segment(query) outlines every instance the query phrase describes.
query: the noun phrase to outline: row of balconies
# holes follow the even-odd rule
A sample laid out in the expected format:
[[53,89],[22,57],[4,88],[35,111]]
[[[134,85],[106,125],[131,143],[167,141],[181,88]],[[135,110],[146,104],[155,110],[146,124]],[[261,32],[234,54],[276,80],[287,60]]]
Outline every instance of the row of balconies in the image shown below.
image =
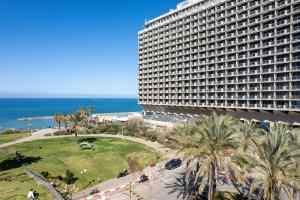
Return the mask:
[[[191,90],[172,90],[156,91],[156,90],[152,92],[151,91],[139,92],[140,96],[141,95],[145,94],[146,96],[149,95],[166,94],[164,95],[171,94],[188,94],[197,95],[198,93],[199,97],[200,97],[208,95],[214,95],[210,93],[217,93],[216,95],[221,96],[230,97],[243,94],[243,96],[251,97],[256,98],[266,98],[266,96],[270,96],[276,97],[278,96],[282,98],[293,99],[300,99],[299,92],[297,93],[299,94],[292,94],[292,92],[285,91],[279,90],[277,91],[281,91],[277,95],[274,90],[269,90],[271,91],[265,90],[255,90],[251,91],[242,89],[244,88],[240,88],[233,90],[227,90],[223,89],[223,90],[219,88],[220,89],[212,89],[204,91],[202,90],[195,90],[197,89]],[[284,92],[288,94],[285,95],[280,94],[280,93]],[[266,92],[271,93],[273,94],[262,94]],[[240,94],[235,94],[238,93]]]
[[255,84],[264,85],[269,84],[269,86],[263,86],[259,87],[259,86],[254,87],[249,86],[248,88],[244,87],[246,91],[266,91],[293,90],[297,91],[300,90],[300,89],[299,85],[294,85],[290,84],[290,86],[280,86],[280,83],[283,83],[278,81],[275,87],[272,83],[259,83],[255,82],[251,83],[241,83],[239,82],[234,85],[230,84],[213,84],[215,85],[210,84],[210,85],[205,83],[207,82],[203,82],[201,83],[187,83],[183,84],[179,83],[175,84],[174,83],[166,84],[161,84],[149,83],[149,85],[144,84],[144,85],[140,83],[139,85],[139,89],[150,89],[154,88],[154,89],[158,88],[162,89],[167,88],[177,88],[196,87],[200,87],[199,91],[204,92],[208,90],[212,90],[217,87],[220,89],[219,91],[223,92],[221,87],[226,87],[227,85],[227,89],[223,91],[228,92],[232,91],[233,92],[237,91],[237,87],[243,86],[246,84]]
[[[276,69],[272,68],[275,66],[271,66],[267,68],[263,68],[262,70],[256,69],[248,70],[246,69],[250,67],[233,67],[230,64],[229,66],[223,65],[215,65],[211,67],[206,67],[205,65],[201,66],[197,69],[189,69],[189,65],[181,66],[175,66],[168,68],[164,68],[158,69],[146,67],[144,71],[140,71],[140,74],[149,74],[151,77],[151,73],[167,71],[168,70],[178,70],[175,72],[165,72],[165,74],[156,74],[158,75],[153,74],[153,75],[158,77],[162,76],[175,75],[181,74],[196,73],[203,73],[211,71],[219,71],[216,73],[223,73],[222,70],[223,71],[228,71],[228,72],[227,76],[230,73],[237,72],[236,76],[237,75],[244,73],[245,75],[253,72],[256,70],[257,73],[270,73],[275,72],[273,73],[279,72],[277,73],[288,71],[299,71],[299,65],[294,65],[291,67],[289,67],[289,64],[285,64],[285,67],[280,66],[283,64],[278,64]],[[251,67],[252,68],[257,67],[255,68],[260,68],[260,66],[253,66],[255,67]],[[185,70],[181,72],[180,68],[181,70],[184,66]],[[239,68],[243,70],[238,70]],[[140,70],[142,69],[141,67]]]
[[[215,63],[217,64],[229,62],[232,63],[227,65],[228,68],[233,67],[237,67],[234,62],[244,60],[244,62],[239,62],[238,67],[243,67],[247,65],[248,62],[250,67],[251,66],[271,64],[279,63],[290,62],[300,61],[300,56],[295,56],[290,58],[288,57],[280,58],[282,57],[274,57],[269,56],[269,59],[264,59],[266,58],[260,59],[259,55],[256,61],[252,61],[254,57],[254,56],[247,58],[246,58],[242,58],[230,57],[218,59],[209,59],[201,60],[197,62],[195,60],[199,60],[198,59],[194,57],[194,61],[190,66],[201,65],[213,64]],[[186,58],[179,58],[172,60],[168,62],[163,62],[165,63],[160,65],[169,64],[181,63],[187,61],[191,61],[192,59],[188,57],[184,57]],[[155,59],[151,60],[144,61],[140,61],[139,64],[145,64],[149,62],[153,62],[154,60]]]
[[[255,84],[264,85],[269,84],[269,86],[265,86],[259,87],[260,86],[252,87],[243,87],[248,91],[262,91],[266,90],[267,91],[288,90],[296,90],[294,91],[300,90],[300,89],[299,85],[294,85],[290,84],[290,86],[279,86],[281,82],[277,82],[276,87],[272,84],[276,82],[270,83],[262,83],[264,82],[259,83],[255,82],[251,83],[241,83],[239,82],[234,85],[230,84],[213,84],[215,85],[210,84],[210,85],[205,82],[201,82],[197,83],[184,83],[186,84],[179,83],[175,84],[173,83],[165,84],[161,84],[149,83],[149,85],[144,84],[144,85],[140,83],[139,86],[140,89],[144,89],[161,88],[159,89],[168,88],[177,88],[196,87],[200,87],[199,91],[205,92],[207,91],[206,86],[208,90],[212,90],[213,88],[218,87],[222,92],[221,88],[222,86],[226,87],[227,85],[227,89],[223,91],[237,91],[237,87],[243,86],[246,84]],[[288,84],[287,81],[286,84]],[[250,89],[246,89],[248,88],[250,88]]]
[[[281,77],[273,78],[275,77],[261,78],[256,78],[234,79],[229,79],[229,78],[222,81],[208,81],[208,80],[200,82],[200,84],[205,85],[216,85],[231,84],[256,83],[260,83],[265,82],[263,83],[270,82],[279,82],[286,81],[284,82],[293,81],[300,81],[300,76],[295,76],[291,77]],[[169,82],[188,81],[192,79],[190,78],[175,78],[173,79],[163,79],[144,81],[140,81],[140,83],[145,83],[143,84],[152,83],[158,83]],[[196,78],[194,79],[201,80],[201,78],[200,78]],[[191,83],[187,83],[184,85],[188,85]],[[202,79],[208,79],[206,77]],[[180,84],[177,85],[180,86]]]
[[[276,26],[274,22],[276,21],[276,16],[274,15],[270,15],[268,16],[264,16],[263,15],[262,20],[256,19],[252,19],[247,22],[248,23],[243,22],[241,23],[237,21],[235,22],[229,22],[225,23],[225,21],[223,22],[217,21],[217,23],[215,24],[210,23],[210,25],[206,24],[205,26],[198,24],[197,27],[202,26],[201,27],[203,28],[198,28],[198,31],[203,31],[208,30],[212,28],[216,28],[220,26],[227,26],[227,28],[234,26],[237,22],[238,24],[238,29],[241,29],[248,26],[252,26],[256,24],[265,22],[266,21],[272,19],[273,23],[272,22],[266,25],[262,25],[263,30],[264,29],[273,28]],[[162,33],[158,35],[154,35],[146,37],[143,37],[139,36],[141,42],[142,41],[147,41],[151,40],[152,36],[154,38],[164,37],[162,36],[173,34],[171,33],[176,33],[184,31],[190,31],[190,28],[196,27],[190,24],[185,26],[187,27],[185,28],[177,28],[172,31],[169,31],[169,28],[167,32],[164,30],[161,31]],[[298,15],[294,15],[294,17],[291,16],[292,20],[290,19],[283,19],[285,20],[279,19],[277,21],[277,26],[283,25],[284,26],[288,25],[288,23],[292,22],[296,22],[300,20],[300,18]],[[244,20],[242,16],[238,16],[239,20]],[[252,32],[258,31],[258,29],[251,29]],[[245,20],[247,16],[244,16]]]
[[[166,55],[160,54],[158,55],[156,54],[144,56],[139,56],[139,59],[141,63],[143,63],[145,59],[148,63],[151,60],[159,61],[160,60],[166,60],[162,62],[160,63],[162,64],[169,64],[169,60],[180,59],[180,57],[184,58],[184,60],[193,60],[197,59],[204,60],[200,58],[207,58],[207,61],[211,57],[217,57],[217,61],[220,62],[225,62],[227,56],[227,60],[239,60],[250,59],[254,57],[264,57],[268,56],[269,57],[278,56],[279,59],[282,60],[280,56],[276,55],[279,54],[286,54],[286,56],[291,56],[287,54],[291,53],[300,52],[300,46],[295,46],[291,48],[289,48],[279,47],[271,49],[264,50],[260,49],[256,50],[250,50],[243,53],[237,53],[236,54],[235,49],[231,49],[219,51],[215,51],[203,53],[202,54],[194,53],[185,53],[187,52],[181,53],[174,53],[164,54]],[[276,51],[273,49],[276,48]],[[230,59],[230,58],[234,58],[235,59]]]
[[[226,70],[224,66],[220,66],[205,68],[200,70],[194,69],[180,70],[174,71],[168,72],[170,71],[160,70],[154,70],[143,71],[145,72],[140,71],[140,78],[148,78],[161,77],[165,77],[173,75],[180,75],[191,74],[191,77],[194,77],[203,78],[207,76],[205,75],[211,71],[218,71],[213,75],[218,76],[235,76],[248,75],[259,74],[276,73],[300,71],[300,65],[294,65],[296,66],[286,67],[279,67],[275,68],[272,66],[271,68],[255,69],[251,69],[240,70],[236,69]],[[161,73],[156,73],[156,72],[160,72]],[[194,74],[199,74],[197,75]]]
[[[139,49],[139,53],[142,57],[145,53],[148,57],[157,55],[161,55],[164,53],[170,53],[178,51],[182,51],[183,48],[188,50],[184,53],[181,54],[183,55],[187,55],[191,53],[192,48],[194,53],[201,52],[206,52],[207,50],[206,46],[214,51],[217,44],[217,48],[220,49],[220,47],[227,48],[229,52],[234,52],[235,48],[229,47],[230,45],[243,44],[245,44],[239,49],[244,51],[251,48],[256,46],[251,46],[254,40],[249,40],[245,38],[243,39],[236,39],[224,40],[223,42],[205,43],[197,45],[199,46],[203,46],[203,48],[197,46],[193,48],[190,46],[186,45],[183,47],[178,48],[175,47],[176,45],[172,48],[169,49],[167,45],[162,45],[162,46],[159,51],[154,48],[141,48]],[[262,47],[270,47],[280,45],[282,44],[289,45],[290,42],[299,41],[300,39],[298,36],[292,39],[288,38],[277,38],[275,41],[275,38],[270,38],[266,40],[258,40],[262,42],[256,43],[257,47],[260,47],[260,43]],[[222,53],[226,53],[227,52],[223,50],[219,50],[221,54]],[[180,55],[173,53],[175,54],[171,56],[178,56]],[[157,54],[153,52],[158,51]],[[294,50],[299,50],[297,49],[291,49]],[[229,49],[233,50],[229,51]],[[259,37],[254,37],[257,38]]]
[[[249,17],[249,22],[244,24],[245,26],[250,25],[248,26],[252,26],[258,23],[262,23],[270,20],[279,22],[278,26],[279,25],[283,24],[282,23],[281,21],[285,19],[288,20],[293,19],[293,21],[297,21],[299,20],[299,16],[295,14],[294,15],[290,15],[279,18],[275,14],[263,15],[257,17],[249,16],[245,15],[247,14],[242,15],[238,15],[235,22],[234,19],[232,19],[227,17],[227,18],[220,19],[209,22],[204,20],[200,21],[191,21],[187,24],[183,26],[179,25],[175,27],[170,27],[160,28],[159,33],[151,34],[148,35],[150,36],[139,35],[140,41],[150,39],[153,37],[162,37],[165,35],[169,35],[173,33],[177,33],[183,31],[190,31],[190,28],[202,27],[203,28],[197,30],[205,30],[216,27],[223,26],[230,26],[236,24],[234,23],[239,23],[239,26],[242,26],[244,22],[242,21],[248,20]],[[238,28],[242,28],[244,27],[240,27]],[[295,11],[296,12],[299,10]]]
[[283,102],[279,104],[274,103],[276,102],[272,102],[268,104],[257,104],[237,103],[242,100],[232,102],[224,103],[226,102],[222,103],[212,102],[214,103],[198,102],[200,103],[189,101],[191,102],[181,102],[181,98],[179,101],[171,101],[169,102],[157,99],[156,101],[154,100],[144,100],[142,99],[138,102],[143,105],[145,104],[154,105],[166,105],[187,106],[204,107],[219,108],[231,108],[250,109],[254,109],[271,110],[275,110],[273,109],[280,110],[284,110],[289,109],[294,110],[298,110],[300,109],[300,105],[296,104],[297,103],[298,102],[294,102],[295,104],[282,104]]
[[[224,17],[226,11],[226,15],[233,15],[237,12],[244,12],[249,10],[246,10],[247,6],[245,3],[244,6],[241,7],[241,6],[229,9],[230,10],[221,10],[221,13],[216,13],[216,16],[219,17]],[[209,20],[213,20],[215,19],[211,17],[214,16],[214,13],[209,14],[209,13],[204,10],[203,10],[201,14],[199,13],[200,16],[198,18],[195,14],[193,17],[193,19],[204,17],[205,17]],[[277,8],[268,6],[269,7],[264,6],[262,10],[262,12],[268,12],[270,8],[271,9],[282,9],[283,7],[278,6]],[[279,11],[277,12],[281,15],[288,14],[291,12],[290,9],[288,9]],[[252,10],[248,13],[252,15],[259,14],[260,10],[259,8],[256,10]],[[293,11],[298,11],[298,5],[296,6],[291,6],[293,7]],[[184,20],[177,20],[179,21],[175,24],[184,24],[183,21]],[[185,22],[189,22],[192,18],[188,19],[185,19]],[[258,5],[260,5],[259,3]],[[287,3],[286,5],[288,5]],[[155,32],[154,30],[153,32]]]
[[[139,50],[140,53],[147,53],[151,51],[153,51],[162,50],[168,48],[172,48],[169,50],[175,51],[194,48],[198,48],[198,52],[204,52],[209,50],[222,49],[227,47],[231,45],[235,46],[240,45],[244,45],[238,50],[241,51],[245,51],[248,49],[253,49],[264,48],[268,47],[268,48],[285,43],[292,43],[300,41],[300,36],[295,36],[291,39],[287,38],[283,39],[278,39],[276,43],[275,44],[275,41],[264,42],[262,39],[262,42],[258,41],[257,42],[232,39],[229,41],[224,40],[224,42],[203,43],[199,42],[195,42],[184,45],[181,43],[176,43],[169,45],[164,44],[159,47],[156,47],[152,46],[152,48],[146,47],[140,47]],[[259,44],[262,43],[262,45]]]
[[[235,54],[237,50],[241,50],[246,51],[250,45],[243,45],[243,47],[236,48],[234,47],[226,47],[220,50],[213,49],[213,50],[208,51],[207,52],[205,48],[200,48],[196,47],[183,50],[179,49],[178,51],[176,48],[172,49],[168,49],[156,51],[149,50],[148,52],[143,50],[139,50],[139,59],[148,58],[148,57],[152,57],[160,59],[166,59],[174,57],[183,56],[196,56],[202,58],[200,57],[211,56],[218,56],[228,54]],[[271,54],[295,51],[300,51],[300,44],[287,44],[292,40],[288,39],[278,39],[276,45],[273,45],[273,47],[269,47],[268,49],[257,49],[256,52],[263,52],[263,56],[267,53]],[[263,42],[263,45],[270,46],[270,42]],[[255,50],[251,49],[247,50],[255,53]],[[300,40],[300,38],[296,37],[298,38],[293,38],[296,40]],[[240,56],[244,53],[239,53]],[[274,50],[276,47],[277,51]],[[280,45],[281,43],[281,46],[277,46]],[[200,53],[203,52],[205,53]],[[273,43],[274,44],[274,40]]]
[[[290,75],[283,76],[281,76],[286,74],[283,74],[277,75],[275,79],[273,75],[269,74],[269,78],[262,78],[264,77],[263,73],[256,73],[248,74],[244,72],[242,73],[236,74],[238,73],[218,74],[213,74],[201,75],[195,76],[197,75],[173,78],[168,76],[168,75],[164,76],[167,78],[162,78],[162,76],[141,76],[139,77],[140,81],[140,83],[145,83],[168,82],[181,81],[188,80],[186,81],[200,80],[202,83],[205,79],[209,79],[210,80],[206,80],[212,84],[216,84],[214,83],[221,84],[226,83],[226,80],[228,80],[228,83],[231,83],[233,78],[236,79],[236,82],[244,83],[251,82],[273,81],[285,81],[298,80],[298,76],[288,76]],[[217,81],[212,81],[212,80],[216,80]],[[234,80],[233,83],[235,83]],[[266,74],[268,73],[267,71]],[[270,79],[272,78],[273,80]]]
[[[235,33],[232,33],[232,31],[236,32],[237,31],[240,36],[241,34],[245,35],[254,34],[253,32],[264,31],[264,29],[275,29],[277,25],[273,24],[265,24],[267,25],[262,25],[262,28],[246,28],[241,31],[235,30],[230,30],[233,28],[227,29],[229,28],[223,28],[219,30],[218,29],[219,37],[215,39],[206,40],[204,39],[208,36],[217,35],[217,32],[213,31],[207,32],[207,34],[192,34],[188,33],[184,34],[182,32],[171,37],[169,34],[167,37],[149,39],[141,42],[140,40],[139,45],[140,47],[147,46],[151,46],[169,42],[168,46],[169,45],[174,45],[178,43],[179,42],[188,42],[192,40],[204,38],[203,39],[202,43],[200,39],[200,44],[208,43],[209,42],[213,42],[221,40],[225,40],[227,38],[232,38],[236,36],[239,36]],[[273,32],[273,36],[281,36],[285,34],[289,34],[293,32],[299,31],[300,27],[295,25],[291,28],[287,28],[285,29],[281,28],[277,28],[277,30],[276,35]],[[261,39],[258,37],[254,38],[250,36],[250,40],[256,40]],[[289,24],[285,24],[284,27],[290,26]],[[227,32],[227,37],[225,37],[225,32]],[[176,42],[170,42],[174,40],[178,41]],[[241,28],[240,24],[238,27]]]

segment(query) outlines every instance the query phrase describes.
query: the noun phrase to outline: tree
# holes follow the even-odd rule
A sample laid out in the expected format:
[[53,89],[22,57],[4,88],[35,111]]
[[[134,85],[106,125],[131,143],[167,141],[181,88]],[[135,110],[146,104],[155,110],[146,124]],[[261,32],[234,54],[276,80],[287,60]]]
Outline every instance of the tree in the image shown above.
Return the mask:
[[293,199],[290,189],[300,190],[300,179],[299,174],[300,171],[296,164],[300,162],[300,151],[299,147],[291,145],[289,140],[291,132],[288,126],[284,124],[275,123],[274,127],[271,129],[270,133],[266,134],[262,141],[257,141],[253,138],[254,150],[253,154],[244,154],[239,161],[241,165],[244,165],[253,170],[258,174],[252,183],[250,188],[249,195],[253,195],[254,190],[258,189],[259,191],[257,199],[263,198],[267,200],[277,200],[282,199],[283,192],[289,199]]
[[69,170],[66,170],[66,173],[64,174],[66,174],[64,178],[65,183],[69,185],[74,183],[76,179],[74,176],[74,173]]
[[124,130],[128,136],[129,135],[136,136],[141,134],[145,134],[145,133],[147,130],[147,128],[142,118],[138,117],[134,117],[130,119],[123,125]]
[[79,130],[81,124],[83,119],[84,119],[81,112],[79,111],[77,111],[73,113],[70,117],[70,121],[72,124],[72,128],[75,132],[75,137],[77,137]]
[[243,151],[247,151],[252,142],[252,139],[254,139],[259,136],[259,130],[256,126],[255,122],[248,121],[244,121],[239,127],[240,132],[239,135],[239,145],[241,150]]
[[70,118],[68,115],[63,115],[62,119],[62,123],[64,123],[65,130],[67,131]]
[[231,156],[237,148],[236,121],[232,118],[228,116],[223,115],[219,116],[214,112],[210,117],[202,116],[201,120],[195,127],[195,132],[193,138],[190,144],[185,145],[185,151],[188,155],[192,155],[198,157],[198,162],[199,168],[196,169],[196,176],[194,180],[197,180],[199,176],[202,178],[199,187],[199,193],[202,194],[206,186],[208,186],[208,199],[210,200],[215,198],[216,192],[216,183],[218,176],[220,172],[225,172],[226,179],[229,179],[229,175],[237,178],[233,181],[242,181],[237,167],[231,159]]
[[132,173],[139,172],[143,170],[143,168],[140,164],[139,161],[138,157],[139,158],[138,154],[136,153],[130,153],[127,157],[127,161],[129,168],[129,169]]
[[63,115],[59,113],[57,113],[54,117],[54,119],[58,125],[60,131],[61,127],[61,124],[63,120]]
[[91,118],[92,118],[92,114],[94,110],[94,107],[92,105],[88,107],[88,111]]
[[195,136],[195,132],[194,128],[196,125],[197,124],[186,122],[180,122],[176,124],[175,124],[174,128],[173,126],[174,134],[169,137],[176,142],[179,149],[189,148],[194,146],[196,149],[198,144],[195,139],[194,141]]

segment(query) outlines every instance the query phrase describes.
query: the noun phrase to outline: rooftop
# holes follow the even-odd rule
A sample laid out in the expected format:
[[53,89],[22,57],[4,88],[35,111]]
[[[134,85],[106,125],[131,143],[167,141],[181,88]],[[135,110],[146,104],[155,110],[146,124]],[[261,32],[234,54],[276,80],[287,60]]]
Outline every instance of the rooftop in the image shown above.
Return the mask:
[[224,0],[186,0],[178,4],[177,5],[176,9],[172,9],[168,12],[155,18],[151,20],[146,21],[145,23],[145,27],[146,29],[150,27],[148,26],[152,26],[151,24],[166,17],[168,17],[175,13],[179,12],[177,11],[182,11],[187,8],[190,8],[196,4],[200,3],[201,5],[201,7],[209,5],[211,5],[211,3],[215,3],[223,1]]

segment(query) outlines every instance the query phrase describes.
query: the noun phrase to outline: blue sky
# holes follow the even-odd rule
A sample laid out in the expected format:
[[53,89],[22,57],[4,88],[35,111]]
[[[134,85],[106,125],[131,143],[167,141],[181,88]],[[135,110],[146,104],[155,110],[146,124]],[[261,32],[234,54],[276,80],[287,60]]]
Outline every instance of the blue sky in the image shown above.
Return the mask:
[[153,18],[175,7],[180,0],[98,0],[0,0],[0,97],[133,97],[137,95],[137,31],[143,28],[144,20]]

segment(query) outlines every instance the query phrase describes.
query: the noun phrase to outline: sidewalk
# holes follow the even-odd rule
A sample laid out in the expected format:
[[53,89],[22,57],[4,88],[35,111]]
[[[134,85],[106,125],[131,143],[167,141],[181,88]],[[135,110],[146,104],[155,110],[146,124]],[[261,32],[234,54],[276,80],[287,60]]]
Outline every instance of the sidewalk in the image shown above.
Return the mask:
[[42,139],[46,137],[45,134],[51,134],[57,131],[57,129],[44,129],[40,130],[36,131],[38,132],[33,132],[31,136],[16,140],[17,141],[14,141],[6,143],[0,144],[0,148],[2,148],[17,144],[25,142],[30,142],[30,141]]
[[[97,185],[84,190],[77,193],[72,196],[72,200],[85,200],[92,199],[96,197],[100,198],[101,196],[105,196],[109,194],[118,190],[125,189],[129,189],[131,182],[131,186],[136,185],[139,181],[140,175],[144,174],[148,176],[149,180],[153,180],[159,176],[157,175],[163,171],[164,171],[164,161],[163,163],[159,163],[154,167],[148,167],[146,168],[141,172],[134,173],[118,179],[116,178],[103,182]],[[91,191],[94,191],[92,190],[97,190],[101,192],[99,193],[94,195],[90,195]]]

